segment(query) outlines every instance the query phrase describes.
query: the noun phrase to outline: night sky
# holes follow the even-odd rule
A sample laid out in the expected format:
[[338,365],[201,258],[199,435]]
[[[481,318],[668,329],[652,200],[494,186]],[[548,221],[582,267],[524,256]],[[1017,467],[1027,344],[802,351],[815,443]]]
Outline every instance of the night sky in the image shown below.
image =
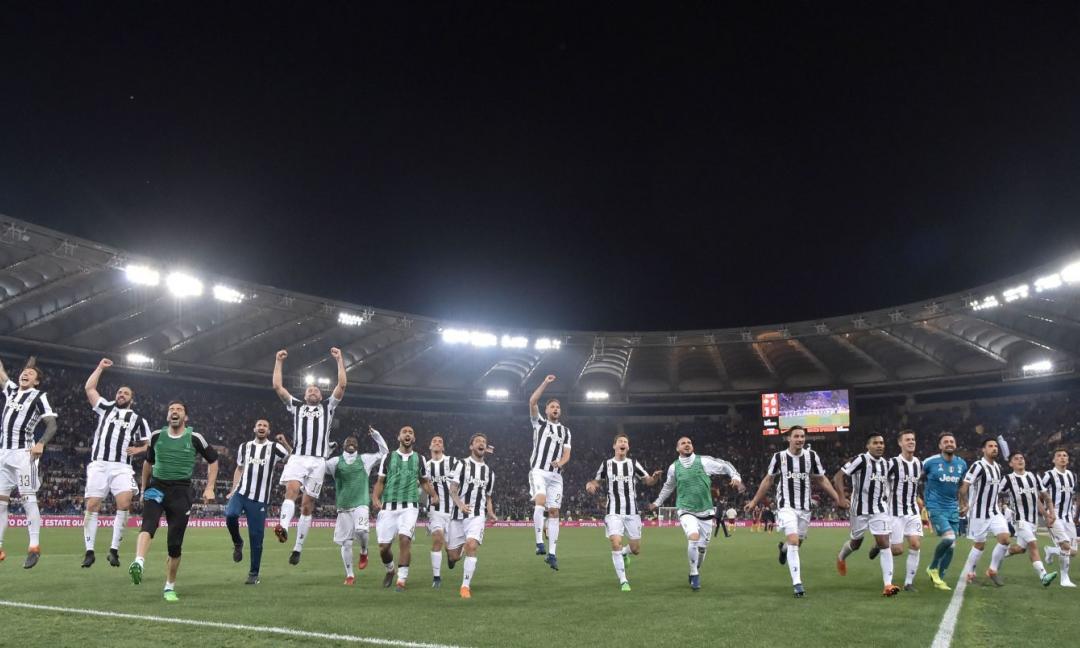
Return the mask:
[[641,330],[740,326],[816,318],[929,298],[1007,276],[1080,249],[1080,12],[1076,3],[925,3],[743,3],[741,8],[657,2],[651,11],[635,11],[630,4],[470,3],[231,3],[173,3],[70,3],[62,10],[3,8],[0,134],[0,213],[198,269],[362,304],[490,325]]

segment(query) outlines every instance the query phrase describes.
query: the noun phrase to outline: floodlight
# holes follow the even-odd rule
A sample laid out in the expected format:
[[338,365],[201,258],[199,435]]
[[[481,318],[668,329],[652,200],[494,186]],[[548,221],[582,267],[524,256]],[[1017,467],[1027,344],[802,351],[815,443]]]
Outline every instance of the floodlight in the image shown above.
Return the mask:
[[201,295],[203,291],[203,285],[201,281],[194,277],[180,272],[172,272],[166,279],[166,284],[169,289],[175,296],[180,298]]
[[133,283],[141,285],[154,286],[158,285],[160,281],[160,276],[157,270],[142,265],[128,265],[125,269],[126,278]]
[[610,396],[609,392],[603,391],[586,391],[586,400],[591,401],[605,401],[609,400]]
[[1023,284],[1018,286],[1004,290],[1003,292],[1003,296],[1006,302],[1011,302],[1027,298],[1029,293],[1029,288],[1027,284]]
[[558,350],[561,346],[561,340],[548,338],[539,338],[535,341],[534,346],[535,350],[541,351],[552,350]]
[[504,348],[526,348],[528,345],[528,338],[523,336],[513,336],[504,334],[501,339],[501,346]]
[[486,394],[487,398],[497,400],[503,400],[507,399],[509,395],[509,391],[507,389],[497,388],[491,388],[486,390]]
[[1038,278],[1034,283],[1036,292],[1041,292],[1058,288],[1062,285],[1061,275],[1056,273],[1054,274]]
[[328,387],[330,384],[330,379],[326,377],[321,377],[317,379],[317,383],[321,386]]
[[973,310],[977,311],[984,310],[996,307],[1000,305],[995,295],[989,295],[981,301],[972,302],[971,306]]
[[307,385],[311,385],[315,383],[315,376],[312,374],[306,374],[304,378],[304,384]]
[[469,332],[464,330],[449,328],[442,331],[442,337],[444,342],[452,344],[465,343],[469,342]]
[[134,365],[140,365],[145,366],[154,364],[154,359],[141,353],[133,352],[127,354],[126,358],[128,363]]
[[1043,360],[1021,366],[1024,374],[1036,374],[1049,373],[1053,368],[1053,363],[1049,360]]
[[338,320],[339,323],[347,326],[361,326],[365,321],[362,315],[355,314],[342,311],[339,313]]
[[216,300],[231,303],[240,303],[245,299],[245,295],[236,289],[220,284],[218,284],[213,287],[213,295]]
[[1064,281],[1070,284],[1080,282],[1080,262],[1075,262],[1062,269],[1060,273],[1061,276]]

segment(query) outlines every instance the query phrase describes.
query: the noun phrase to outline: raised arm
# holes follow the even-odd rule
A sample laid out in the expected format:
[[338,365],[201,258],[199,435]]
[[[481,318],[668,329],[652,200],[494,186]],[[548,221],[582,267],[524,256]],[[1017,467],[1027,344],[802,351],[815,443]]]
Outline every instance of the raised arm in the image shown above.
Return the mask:
[[662,505],[675,489],[676,483],[674,463],[668,469],[666,479],[659,494],[655,500],[649,504],[649,510],[654,510]]
[[382,435],[373,427],[369,426],[369,434],[376,444],[378,448],[378,453],[380,457],[387,455],[389,452],[389,448]]
[[335,399],[339,401],[343,398],[344,393],[347,383],[347,375],[343,356],[341,350],[336,347],[331,347],[330,352],[331,356],[335,359],[337,367],[337,382],[332,394]]
[[544,392],[549,385],[557,379],[554,375],[547,375],[537,388],[533,392],[529,399],[530,415],[533,420],[537,419],[539,416],[538,404]]
[[730,477],[733,486],[741,493],[745,492],[745,487],[742,482],[740,474],[730,462],[712,457],[702,457],[703,467],[708,475],[726,475]]
[[288,441],[285,435],[280,433],[275,436],[275,440],[284,447],[288,454],[290,455],[295,451],[291,445]]
[[272,385],[275,392],[283,403],[290,404],[293,399],[292,395],[283,387],[283,363],[289,353],[284,349],[278,351],[275,357],[275,363],[272,376]]
[[837,493],[843,492],[845,487],[844,480],[844,472],[842,469],[837,471],[834,475],[832,479],[832,486]]
[[107,358],[102,358],[96,368],[90,375],[85,384],[84,388],[88,401],[91,406],[96,406],[101,397],[97,389],[100,378],[105,369],[113,366],[113,362]]
[[2,361],[0,361],[0,383],[6,384],[10,379],[6,371]]

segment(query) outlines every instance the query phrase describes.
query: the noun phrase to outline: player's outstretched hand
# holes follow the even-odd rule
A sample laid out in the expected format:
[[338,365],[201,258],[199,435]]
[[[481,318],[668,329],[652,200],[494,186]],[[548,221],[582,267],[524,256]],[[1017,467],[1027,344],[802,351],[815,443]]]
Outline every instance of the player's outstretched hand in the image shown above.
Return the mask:
[[371,511],[377,513],[382,507],[381,502],[378,498],[372,497],[371,500]]
[[462,507],[459,507],[462,512],[466,515],[470,515],[472,510],[471,506],[467,504]]
[[850,501],[847,497],[841,496],[837,503],[837,507],[841,509],[845,509],[845,510],[850,508]]
[[439,499],[438,495],[435,495],[430,498],[430,506],[433,508],[437,508],[439,504]]
[[755,506],[756,506],[756,502],[752,501],[750,501],[745,504],[743,508],[744,512],[749,513],[750,513]]
[[544,384],[549,384],[555,381],[557,376],[553,375],[547,375],[544,379]]
[[589,494],[594,494],[597,492],[598,484],[595,480],[590,480],[586,485],[586,489]]
[[216,499],[214,491],[212,488],[209,487],[204,490],[203,495],[204,502],[207,504],[211,504],[215,502]]
[[658,508],[657,507],[654,502],[649,502],[645,507],[647,511],[654,511]]
[[30,453],[32,460],[37,460],[42,456],[44,449],[44,445],[39,442],[32,445]]
[[276,354],[276,359],[279,361],[284,361],[288,356],[287,350],[281,349]]
[[279,443],[283,444],[284,445],[286,443],[287,439],[284,434],[279,433],[275,436],[275,440]]
[[337,359],[341,358],[341,351],[340,349],[336,347],[332,347],[330,350],[330,354],[333,358]]
[[99,362],[99,367],[103,369],[108,368],[113,366],[113,361],[107,358],[102,358]]

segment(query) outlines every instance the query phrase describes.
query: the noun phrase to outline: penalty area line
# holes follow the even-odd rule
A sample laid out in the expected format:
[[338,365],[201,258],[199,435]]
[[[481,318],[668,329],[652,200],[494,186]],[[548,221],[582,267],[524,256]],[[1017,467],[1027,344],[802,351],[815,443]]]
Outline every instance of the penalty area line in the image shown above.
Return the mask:
[[73,614],[105,618],[152,622],[186,626],[235,630],[283,636],[318,639],[333,641],[405,648],[462,648],[449,644],[418,642],[332,633],[309,631],[290,628],[257,626],[252,625],[146,615],[25,603],[0,599],[0,606],[6,607]]
[[963,595],[967,585],[966,575],[962,575],[957,584],[930,648],[949,648],[951,644],[959,614],[963,601]]

